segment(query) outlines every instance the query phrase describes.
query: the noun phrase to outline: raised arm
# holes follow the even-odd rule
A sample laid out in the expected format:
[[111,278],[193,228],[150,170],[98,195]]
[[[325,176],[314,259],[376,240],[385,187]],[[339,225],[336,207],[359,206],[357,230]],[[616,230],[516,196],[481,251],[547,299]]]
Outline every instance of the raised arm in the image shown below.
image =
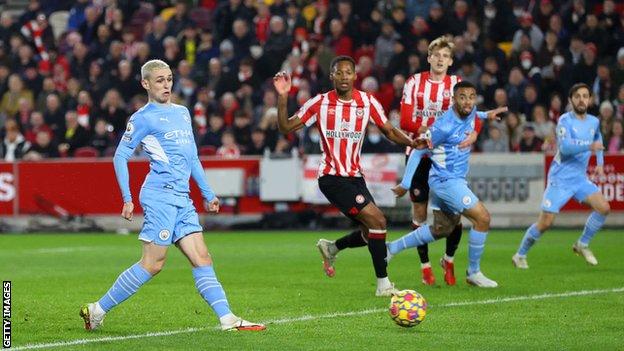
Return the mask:
[[273,83],[278,95],[278,126],[281,133],[286,134],[304,127],[304,124],[299,116],[295,115],[289,118],[288,117],[287,105],[288,101],[288,94],[291,88],[291,78],[289,74],[283,71],[276,74],[273,79]]

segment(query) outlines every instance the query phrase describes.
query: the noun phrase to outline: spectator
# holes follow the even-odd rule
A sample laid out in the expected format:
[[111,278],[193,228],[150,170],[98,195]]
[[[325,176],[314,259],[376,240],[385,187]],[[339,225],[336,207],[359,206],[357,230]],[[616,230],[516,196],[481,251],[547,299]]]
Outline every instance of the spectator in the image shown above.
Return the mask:
[[331,35],[329,39],[329,45],[336,56],[342,55],[353,56],[353,39],[347,35],[344,31],[344,26],[342,22],[338,19],[334,19],[330,21],[330,31]]
[[50,126],[55,133],[59,132],[64,129],[65,125],[65,111],[61,104],[61,101],[58,95],[53,93],[48,95],[46,99],[46,106],[44,116],[45,123]]
[[256,128],[251,132],[251,143],[244,154],[251,155],[263,155],[265,148],[267,148],[266,144],[266,140],[265,133],[262,129]]
[[482,147],[482,151],[485,152],[492,153],[509,152],[509,140],[503,134],[499,126],[495,124],[491,124],[488,129],[488,138],[483,142]]
[[175,1],[175,14],[168,20],[167,25],[167,31],[168,35],[175,36],[182,32],[185,28],[192,27],[196,25],[194,21],[190,18],[188,13],[187,4],[183,1]]
[[608,101],[605,101],[600,104],[599,109],[599,113],[598,117],[600,121],[601,131],[603,138],[603,145],[606,146],[607,144],[606,140],[607,140],[611,133],[611,128],[612,122],[616,119],[615,117],[613,105]]
[[83,42],[88,46],[95,40],[98,26],[101,22],[101,15],[99,9],[94,5],[92,5],[85,8],[85,21],[79,26],[78,31],[81,34]]
[[321,154],[321,150],[320,143],[321,137],[318,129],[313,127],[314,128],[307,128],[303,140],[303,153],[307,155],[316,154]]
[[243,19],[239,19],[234,20],[232,27],[232,34],[229,39],[233,46],[235,59],[239,61],[245,58],[247,58],[251,56],[250,49],[252,45],[258,45],[253,34],[249,29],[249,24]]
[[221,146],[221,141],[223,133],[225,130],[225,126],[224,121],[222,116],[218,115],[211,115],[208,121],[208,128],[201,142],[201,146],[213,146],[217,148]]
[[4,93],[0,102],[0,114],[4,114],[6,116],[13,116],[17,113],[19,106],[18,102],[22,98],[26,99],[31,105],[34,105],[34,100],[32,91],[28,90],[24,86],[23,80],[16,74],[11,74],[8,81],[8,91]]
[[125,130],[126,124],[128,117],[126,110],[125,104],[118,90],[114,89],[109,89],[102,100],[100,107],[101,112],[97,114],[98,119],[103,119],[106,123],[112,127],[113,135],[120,137]]
[[624,118],[624,84],[623,84],[619,86],[619,87],[616,98],[613,100],[613,104],[617,118],[622,119]]
[[624,128],[622,120],[614,120],[611,125],[611,132],[608,138],[608,140],[605,146],[607,153],[618,153],[624,151]]
[[88,145],[98,150],[99,156],[108,156],[112,154],[111,150],[114,146],[112,136],[110,132],[113,128],[103,119],[98,119],[95,123],[94,132],[89,141]]
[[274,150],[280,133],[279,133],[277,121],[277,108],[271,108],[266,111],[261,120],[259,124],[259,128],[265,131],[266,139],[266,143],[268,147],[272,150]]
[[536,152],[541,151],[543,141],[535,135],[535,130],[532,124],[528,124],[523,127],[522,136],[519,145],[519,152]]
[[35,142],[29,150],[23,157],[24,160],[32,161],[36,161],[49,158],[55,158],[59,157],[58,149],[56,145],[54,144],[52,136],[49,132],[43,131],[39,131],[36,135]]
[[281,17],[273,16],[270,21],[270,35],[264,47],[264,53],[261,60],[263,69],[268,71],[267,76],[260,78],[265,78],[272,74],[272,72],[277,72],[281,64],[286,58],[292,47],[291,42],[292,38],[287,34],[284,21]]
[[148,33],[143,40],[149,45],[149,51],[155,53],[163,53],[164,49],[163,43],[165,38],[167,35],[167,25],[165,21],[160,16],[156,16],[152,21],[147,32]]
[[526,12],[521,15],[520,20],[520,29],[517,30],[514,35],[512,45],[512,49],[515,51],[519,51],[521,38],[524,34],[528,35],[529,40],[532,50],[536,52],[540,50],[544,39],[544,35],[542,31],[538,26],[533,23],[533,18],[531,14]]
[[382,69],[386,69],[394,53],[394,47],[396,43],[400,38],[399,34],[395,32],[394,28],[390,21],[384,21],[381,30],[381,34],[377,38],[375,45],[375,65],[381,67]]
[[73,156],[73,154],[76,149],[87,145],[90,139],[89,131],[78,122],[78,115],[76,111],[71,110],[66,112],[65,117],[65,129],[60,138],[61,142],[58,147],[59,153],[62,156]]
[[532,119],[535,130],[535,133],[537,137],[545,141],[549,136],[554,135],[555,131],[555,124],[548,117],[546,109],[544,105],[538,104],[533,107],[532,114]]
[[38,133],[42,131],[47,132],[50,136],[54,136],[52,129],[46,124],[42,113],[38,111],[34,111],[31,113],[29,127],[25,131],[25,136],[26,140],[32,144],[36,144],[36,137]]
[[509,139],[509,146],[510,150],[516,152],[520,150],[520,141],[522,133],[523,128],[523,124],[520,119],[517,113],[509,111],[505,119],[506,127],[506,133]]
[[251,145],[251,134],[252,130],[251,119],[249,115],[244,110],[238,110],[235,114],[233,125],[231,130],[235,138],[236,143],[237,143],[244,153]]
[[239,158],[241,153],[240,149],[235,140],[235,137],[232,131],[228,130],[223,132],[221,140],[221,146],[217,149],[216,154],[218,156],[227,159],[234,159]]
[[20,132],[17,122],[9,118],[5,124],[4,129],[4,138],[0,146],[0,159],[1,159],[7,162],[13,162],[23,157],[28,151],[31,145]]

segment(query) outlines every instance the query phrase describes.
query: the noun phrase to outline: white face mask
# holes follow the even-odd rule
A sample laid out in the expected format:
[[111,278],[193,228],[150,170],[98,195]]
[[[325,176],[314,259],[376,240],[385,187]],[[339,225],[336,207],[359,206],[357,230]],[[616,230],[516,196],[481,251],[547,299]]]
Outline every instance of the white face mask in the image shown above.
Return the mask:
[[491,19],[495,17],[496,15],[496,11],[495,9],[491,9],[487,8],[489,9],[485,9],[485,16],[489,19]]
[[521,62],[522,67],[526,70],[528,70],[532,65],[532,61],[527,59],[523,60]]
[[559,66],[563,65],[565,61],[564,57],[560,55],[557,55],[553,57],[553,64],[557,66]]
[[183,87],[181,90],[184,95],[188,96],[193,94],[194,90],[194,88],[192,87]]
[[318,143],[320,140],[320,135],[316,133],[311,133],[310,132],[309,137],[312,142]]
[[370,134],[369,136],[368,134],[368,139],[371,143],[375,144],[379,143],[381,139],[381,135],[377,134]]

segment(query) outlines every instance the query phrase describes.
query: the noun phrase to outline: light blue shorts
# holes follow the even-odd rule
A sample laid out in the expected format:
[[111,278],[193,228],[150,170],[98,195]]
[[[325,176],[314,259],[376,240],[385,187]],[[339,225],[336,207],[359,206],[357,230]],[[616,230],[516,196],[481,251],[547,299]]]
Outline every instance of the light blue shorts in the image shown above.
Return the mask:
[[199,218],[193,203],[187,194],[174,194],[163,191],[145,188],[142,188],[139,196],[140,202],[144,212],[144,221],[142,229],[139,235],[139,240],[147,242],[153,242],[158,245],[165,246],[171,245],[189,234],[202,231],[202,227],[199,223]]
[[563,182],[557,179],[549,179],[543,197],[541,209],[546,212],[557,213],[573,196],[577,202],[583,202],[588,196],[599,191],[599,188],[587,178],[581,178],[576,180]]
[[430,183],[431,208],[443,211],[448,213],[459,214],[477,205],[479,200],[469,188],[465,179],[449,179],[444,181],[436,181]]

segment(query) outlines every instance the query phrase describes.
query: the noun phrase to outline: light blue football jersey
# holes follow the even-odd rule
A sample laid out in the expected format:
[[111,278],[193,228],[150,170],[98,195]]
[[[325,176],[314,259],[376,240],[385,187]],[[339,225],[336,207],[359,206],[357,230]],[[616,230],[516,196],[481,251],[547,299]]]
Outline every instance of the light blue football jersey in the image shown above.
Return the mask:
[[142,145],[150,160],[150,170],[144,182],[143,187],[172,193],[189,194],[189,179],[191,174],[196,181],[201,191],[203,198],[210,202],[215,196],[205,179],[205,174],[199,160],[194,138],[190,113],[186,107],[175,104],[161,104],[150,102],[132,115],[115,153],[114,162],[117,179],[121,189],[124,202],[131,201],[131,196],[129,187],[127,161],[131,156],[138,145]]
[[[556,129],[558,149],[557,153],[549,169],[549,179],[555,179],[559,181],[573,181],[582,178],[586,178],[587,167],[591,156],[590,146],[593,142],[602,140],[600,129],[600,122],[598,118],[592,115],[587,114],[584,119],[580,119],[572,112],[567,112],[560,117]],[[597,161],[599,165],[603,165],[603,151],[597,152]]]

